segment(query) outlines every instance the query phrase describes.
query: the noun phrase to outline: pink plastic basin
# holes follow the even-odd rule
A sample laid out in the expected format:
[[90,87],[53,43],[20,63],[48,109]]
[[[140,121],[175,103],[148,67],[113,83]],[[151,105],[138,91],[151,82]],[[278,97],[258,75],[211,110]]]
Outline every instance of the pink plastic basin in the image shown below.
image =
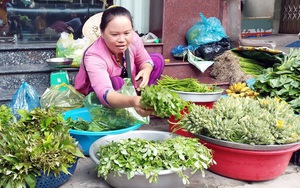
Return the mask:
[[274,151],[256,151],[237,149],[221,146],[204,141],[200,140],[201,143],[206,145],[206,147],[214,150],[213,157],[217,164],[210,167],[209,170],[217,174],[234,179],[242,180],[247,181],[262,181],[274,179],[279,176],[283,174],[287,167],[294,151],[298,150],[300,148],[300,144],[287,149],[278,150]]

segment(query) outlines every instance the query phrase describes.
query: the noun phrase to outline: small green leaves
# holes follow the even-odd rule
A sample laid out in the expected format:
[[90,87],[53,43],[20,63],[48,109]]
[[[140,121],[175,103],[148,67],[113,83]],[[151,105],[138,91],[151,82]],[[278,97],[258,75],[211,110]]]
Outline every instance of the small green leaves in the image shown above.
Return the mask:
[[175,92],[173,92],[159,85],[153,85],[149,86],[146,86],[144,90],[142,91],[141,96],[142,96],[141,103],[144,109],[154,109],[155,112],[154,112],[156,116],[158,116],[162,118],[169,117],[173,115],[177,118],[175,119],[180,119],[182,115],[181,114],[185,107],[190,105],[189,104],[189,103],[185,101]]
[[[84,156],[77,146],[74,138],[69,134],[69,130],[63,117],[61,114],[57,113],[51,108],[47,110],[36,108],[31,111],[23,110],[19,110],[20,120],[12,119],[5,124],[1,124],[0,135],[0,187],[26,187],[27,184],[30,188],[34,188],[36,183],[36,177],[40,175],[41,171],[45,171],[45,174],[52,172],[57,176],[60,172],[68,173],[67,168],[74,164],[78,157],[84,157]],[[0,109],[5,111],[6,111],[5,107]]]
[[128,179],[134,178],[135,173],[143,173],[150,183],[157,182],[158,173],[162,170],[167,170],[175,169],[180,177],[182,178],[184,184],[189,184],[188,176],[183,174],[183,171],[188,168],[194,173],[199,169],[203,174],[203,169],[207,169],[214,162],[212,158],[212,151],[199,143],[198,139],[176,136],[176,137],[168,139],[164,141],[152,141],[136,138],[123,139],[119,142],[110,142],[106,145],[99,148],[97,155],[99,156],[98,175],[107,178],[108,173],[118,173],[123,172],[127,175]]

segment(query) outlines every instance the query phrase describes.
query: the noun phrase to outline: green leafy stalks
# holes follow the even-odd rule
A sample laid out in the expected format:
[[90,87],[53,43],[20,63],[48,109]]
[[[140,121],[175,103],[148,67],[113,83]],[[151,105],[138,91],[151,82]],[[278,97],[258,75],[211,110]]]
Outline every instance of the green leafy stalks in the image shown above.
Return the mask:
[[185,109],[185,108],[190,106],[188,102],[184,101],[176,92],[173,92],[160,85],[152,85],[150,86],[146,86],[142,91],[141,96],[142,98],[140,102],[144,109],[154,109],[154,114],[162,118],[169,117],[172,115],[174,115],[176,119],[180,119],[182,116],[181,112]]
[[[40,176],[42,171],[46,174],[52,173],[56,176],[63,172],[67,174],[69,173],[67,169],[77,161],[78,157],[84,157],[77,145],[74,138],[71,137],[62,115],[55,112],[53,108],[46,110],[38,108],[30,111],[24,110],[18,110],[21,117],[19,121],[13,121],[5,124],[1,123],[0,130],[0,187],[8,188],[11,187],[17,187],[24,188],[28,186],[34,188],[37,180],[37,176]],[[1,115],[3,112],[1,108]]]
[[222,140],[253,145],[271,145],[278,144],[276,145],[294,143],[300,141],[300,117],[295,115],[293,112],[293,108],[286,102],[277,98],[266,98],[257,100],[249,98],[240,98],[226,97],[218,100],[215,104],[213,109],[208,109],[202,106],[195,106],[190,113],[185,115],[183,119],[178,123],[178,127],[188,131],[194,134],[198,134]]
[[263,74],[259,75],[256,79],[254,86],[255,90],[263,97],[268,96],[273,97],[277,96],[289,103],[294,109],[296,113],[300,114],[300,76],[299,78],[300,72],[300,49],[291,49],[289,54],[281,58],[278,57],[281,63],[274,64],[274,67],[266,69]]
[[171,90],[177,91],[190,92],[199,92],[203,93],[207,92],[211,92],[222,91],[215,86],[217,85],[211,85],[200,83],[197,79],[193,78],[176,79],[166,75],[163,75],[161,79],[157,81],[157,84]]
[[148,123],[149,118],[138,115],[134,109],[135,108],[110,108],[103,105],[101,103],[98,98],[94,92],[91,92],[84,100],[84,104],[85,106],[88,110],[90,114],[92,120],[91,125],[91,130],[96,130],[100,131],[109,130],[116,130],[133,126],[134,125],[140,124],[144,124]]
[[7,106],[3,104],[3,105],[0,106],[0,130],[1,132],[2,128],[9,124],[12,120],[13,120],[14,116],[12,112],[12,109],[7,107]]
[[204,169],[207,169],[211,164],[215,163],[212,157],[212,151],[203,145],[200,144],[196,138],[191,138],[176,136],[176,137],[168,139],[164,141],[153,141],[137,138],[122,139],[121,141],[117,142],[112,141],[106,145],[101,146],[97,154],[99,156],[98,175],[104,177],[106,180],[109,173],[114,173],[115,176],[124,173],[128,179],[134,178],[135,173],[143,173],[149,181],[149,183],[157,183],[158,173],[162,170],[175,170],[180,177],[181,177],[184,184],[189,184],[189,177],[183,173],[185,169],[190,169],[192,174],[199,170],[204,178]]

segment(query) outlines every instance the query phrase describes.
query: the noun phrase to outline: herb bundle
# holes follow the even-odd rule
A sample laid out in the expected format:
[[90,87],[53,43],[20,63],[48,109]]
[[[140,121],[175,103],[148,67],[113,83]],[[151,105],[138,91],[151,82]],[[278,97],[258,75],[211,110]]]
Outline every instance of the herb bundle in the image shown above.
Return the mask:
[[[24,110],[20,110],[18,111],[21,117],[19,121],[13,120],[8,123],[1,123],[0,128],[0,187],[24,187],[28,186],[32,188],[36,186],[37,176],[40,176],[42,171],[46,174],[53,173],[56,177],[60,172],[69,173],[67,169],[75,163],[79,157],[84,157],[77,145],[74,138],[70,137],[69,130],[65,125],[65,122],[63,116],[55,112],[53,108],[46,110],[37,108],[30,111]],[[11,113],[7,108],[1,107],[1,114],[4,112]]]
[[218,100],[215,104],[213,109],[208,109],[202,106],[195,106],[190,113],[185,115],[183,119],[178,123],[178,127],[182,128],[194,134],[199,134],[221,140],[254,145],[260,145],[287,144],[300,141],[300,117],[295,115],[294,115],[292,107],[284,101],[277,98],[266,98],[257,100],[249,98],[240,98],[226,97]]
[[98,173],[98,177],[103,176],[106,180],[109,173],[114,173],[114,175],[120,175],[123,173],[130,179],[134,178],[135,173],[143,173],[148,180],[149,178],[149,183],[157,183],[158,173],[162,170],[175,170],[182,179],[184,184],[189,184],[189,177],[183,173],[187,168],[192,170],[192,174],[199,170],[204,178],[204,169],[206,169],[215,162],[212,158],[212,151],[199,143],[198,139],[176,136],[177,137],[170,138],[163,141],[159,141],[147,140],[139,138],[135,138],[123,139],[118,142],[112,141],[105,145],[101,146],[97,154],[99,156]]
[[154,109],[154,114],[162,118],[169,117],[172,115],[174,115],[176,119],[180,119],[182,116],[181,112],[185,109],[185,108],[190,106],[190,104],[182,99],[176,92],[171,91],[168,89],[160,85],[152,85],[150,86],[146,86],[143,91],[142,89],[141,96],[142,98],[140,102],[144,109]]

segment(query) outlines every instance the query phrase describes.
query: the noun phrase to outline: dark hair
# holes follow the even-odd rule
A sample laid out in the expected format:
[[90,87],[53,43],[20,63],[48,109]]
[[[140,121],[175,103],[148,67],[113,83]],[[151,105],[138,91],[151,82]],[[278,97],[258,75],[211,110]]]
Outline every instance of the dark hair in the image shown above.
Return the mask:
[[130,12],[125,8],[120,6],[115,6],[117,7],[112,7],[107,9],[103,12],[100,25],[100,29],[102,32],[106,29],[107,25],[111,20],[117,16],[125,16],[129,18],[132,26],[133,27],[132,21],[132,17]]

